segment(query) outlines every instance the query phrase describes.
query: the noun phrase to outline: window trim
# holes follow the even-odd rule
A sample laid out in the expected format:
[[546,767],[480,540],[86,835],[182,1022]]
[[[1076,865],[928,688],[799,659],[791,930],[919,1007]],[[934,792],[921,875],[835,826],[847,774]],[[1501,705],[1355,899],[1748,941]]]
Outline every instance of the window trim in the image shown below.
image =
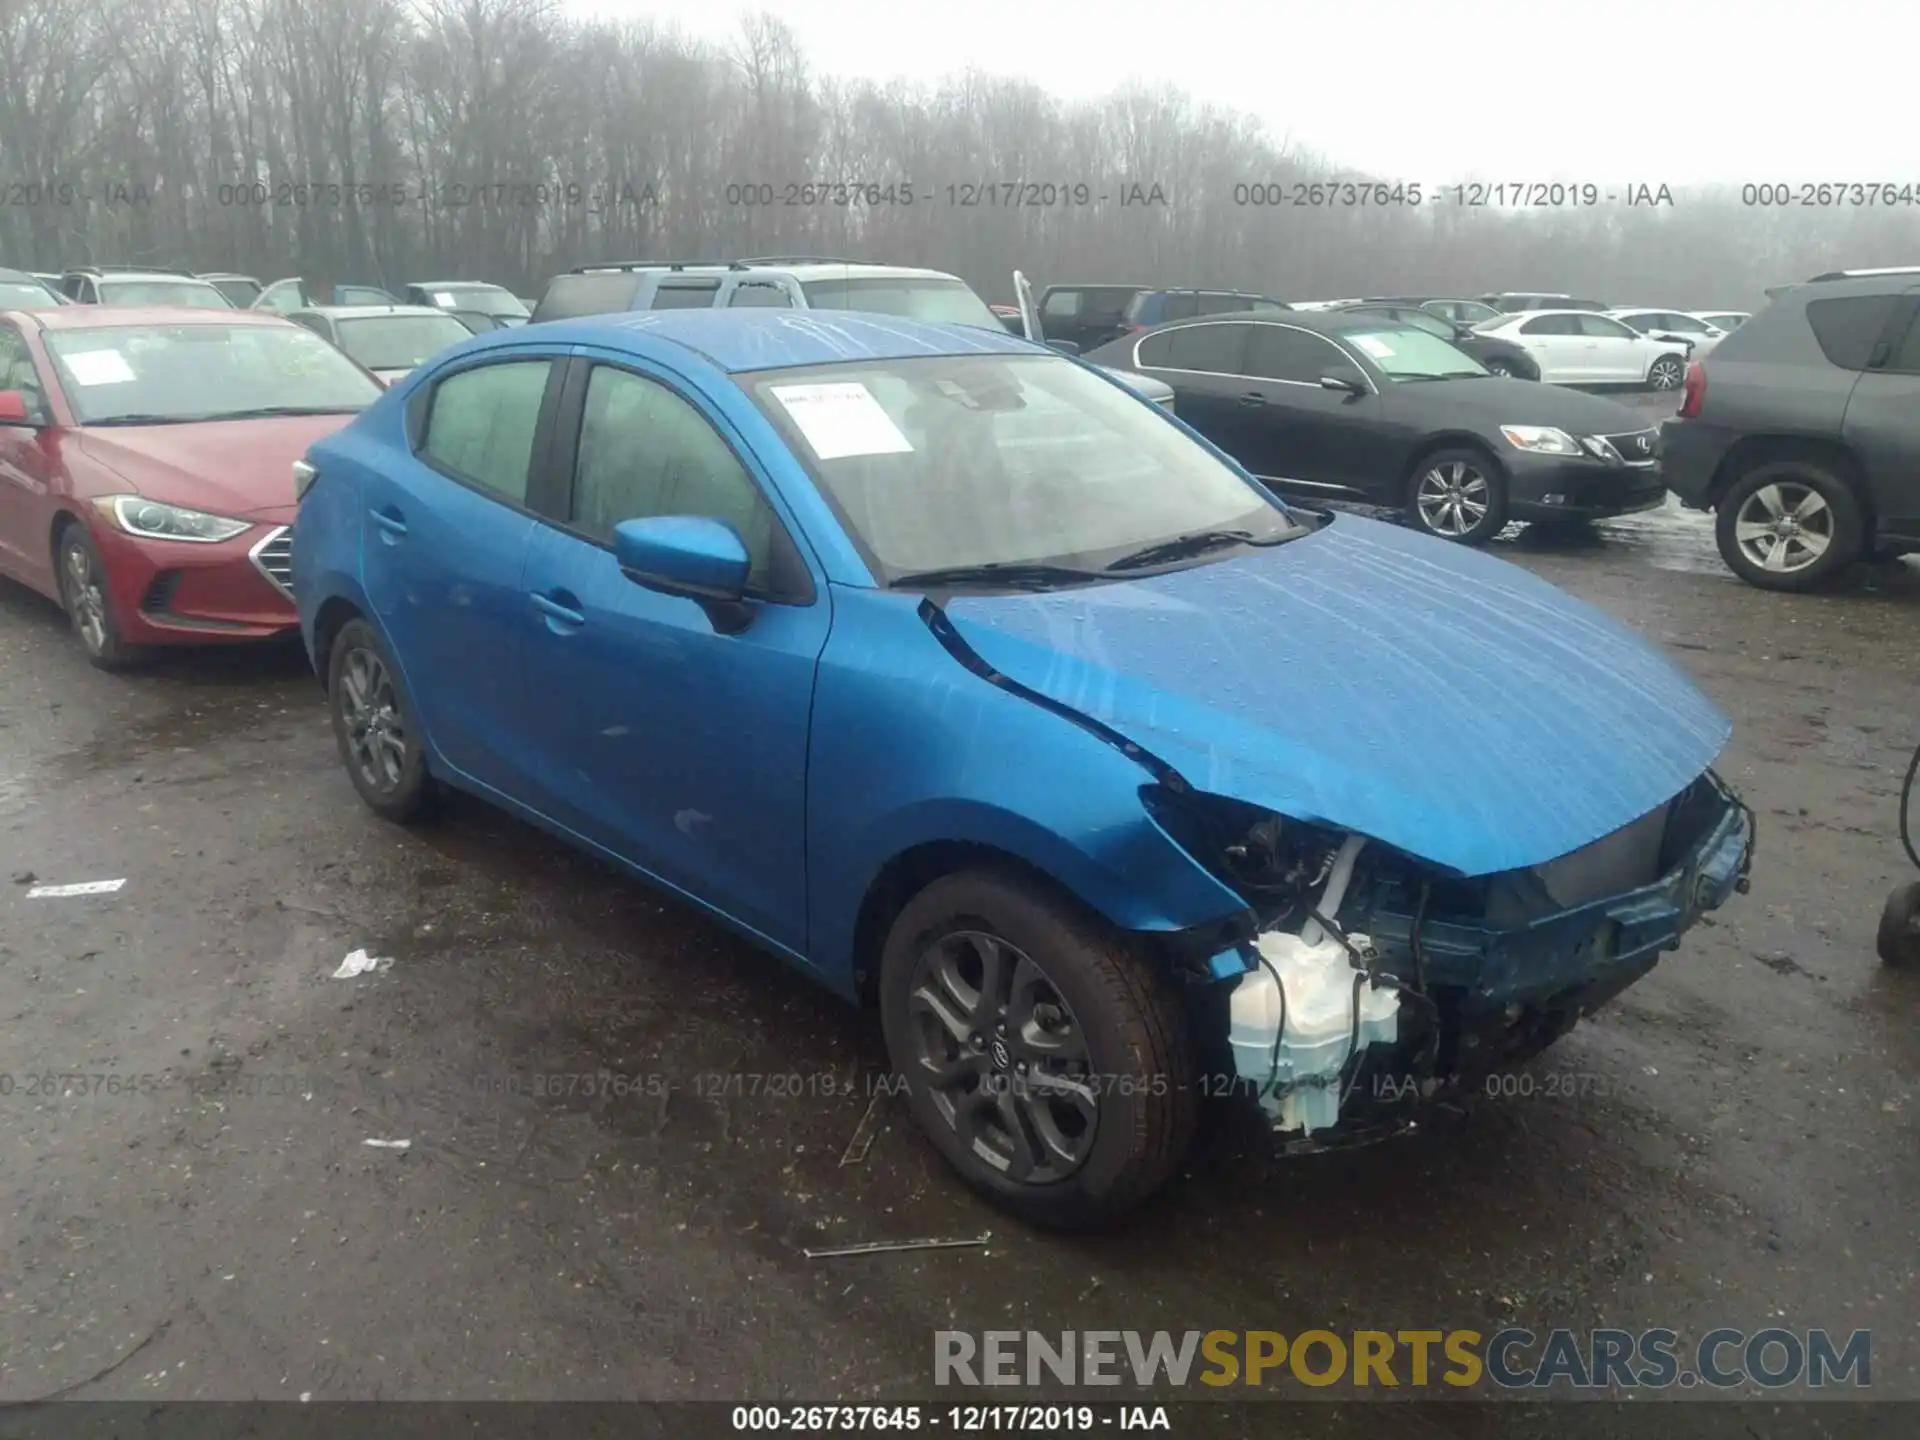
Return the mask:
[[1136,340],[1130,355],[1133,368],[1142,372],[1184,374],[1251,381],[1262,384],[1287,385],[1316,390],[1322,388],[1315,382],[1297,381],[1233,372],[1193,370],[1182,367],[1145,365],[1139,358],[1139,349],[1148,341],[1175,331],[1206,325],[1232,325],[1284,329],[1311,336],[1328,346],[1357,369],[1373,395],[1380,394],[1378,383],[1368,365],[1335,337],[1281,320],[1242,317],[1232,319],[1199,319],[1175,323],[1160,327]]
[[[542,482],[553,446],[553,429],[569,354],[530,348],[526,351],[491,352],[437,374],[411,400],[405,421],[410,457],[436,474],[506,508],[534,519],[542,518],[537,507],[544,497]],[[528,482],[525,502],[518,501],[440,462],[425,449],[433,408],[443,385],[472,372],[497,365],[534,362],[547,363],[549,372],[539,408],[528,464]]]
[[765,503],[773,522],[768,560],[769,585],[745,590],[744,599],[804,609],[819,602],[819,591],[812,565],[756,456],[721,415],[704,403],[701,394],[678,374],[633,356],[576,350],[566,360],[564,378],[555,399],[554,433],[544,458],[550,472],[535,520],[612,556],[613,544],[572,524],[573,493],[577,476],[577,456],[591,374],[598,368],[614,369],[660,386],[692,409],[726,447]]

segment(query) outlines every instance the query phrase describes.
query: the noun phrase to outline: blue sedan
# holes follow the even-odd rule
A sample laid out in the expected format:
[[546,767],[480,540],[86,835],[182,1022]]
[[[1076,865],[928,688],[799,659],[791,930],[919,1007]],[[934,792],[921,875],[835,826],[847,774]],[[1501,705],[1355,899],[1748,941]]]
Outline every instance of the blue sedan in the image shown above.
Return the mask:
[[1418,1106],[1538,1051],[1647,970],[1700,915],[1747,886],[1752,816],[1709,767],[1730,736],[1727,719],[1662,655],[1602,615],[1509,564],[1378,522],[1287,507],[1185,425],[1087,365],[1006,334],[861,314],[685,310],[524,327],[469,339],[419,368],[300,462],[293,590],[348,776],[374,812],[409,821],[446,785],[477,794],[674,892],[851,999],[876,1006],[912,1113],[961,1177],[1013,1212],[1054,1226],[1099,1223],[1140,1203],[1175,1171],[1207,1097],[1257,1104],[1288,1143],[1318,1147],[1405,1125]]

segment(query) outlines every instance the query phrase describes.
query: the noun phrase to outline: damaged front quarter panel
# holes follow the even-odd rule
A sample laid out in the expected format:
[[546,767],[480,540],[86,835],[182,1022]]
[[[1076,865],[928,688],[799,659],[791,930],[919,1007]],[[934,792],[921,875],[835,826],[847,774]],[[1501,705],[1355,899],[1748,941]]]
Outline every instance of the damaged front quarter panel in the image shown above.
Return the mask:
[[1410,1105],[1466,1090],[1494,1069],[1535,1055],[1648,971],[1699,917],[1747,888],[1754,836],[1753,814],[1711,770],[1673,799],[1608,837],[1544,865],[1469,878],[1359,836],[1274,815],[1223,797],[1146,786],[1142,799],[1168,834],[1246,897],[1257,918],[1258,936],[1215,957],[1212,969],[1222,980],[1195,996],[1201,1038],[1216,1036],[1218,1071],[1253,1093],[1281,1132],[1300,1132],[1311,1149],[1407,1124]]

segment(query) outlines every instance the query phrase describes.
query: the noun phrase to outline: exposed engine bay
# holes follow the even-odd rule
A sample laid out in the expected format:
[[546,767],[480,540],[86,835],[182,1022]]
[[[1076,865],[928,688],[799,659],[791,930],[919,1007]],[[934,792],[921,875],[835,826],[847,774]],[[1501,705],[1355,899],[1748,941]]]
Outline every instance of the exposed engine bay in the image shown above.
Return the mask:
[[1256,1099],[1277,1129],[1316,1149],[1406,1127],[1419,1105],[1470,1089],[1498,1069],[1535,1055],[1652,968],[1699,916],[1747,885],[1754,821],[1747,807],[1709,770],[1673,800],[1596,842],[1537,866],[1480,877],[1461,877],[1364,837],[1282,817],[1218,796],[1151,786],[1148,804],[1166,831],[1248,902],[1248,924],[1222,948],[1216,935],[1181,958],[1195,986],[1197,1025],[1220,1072]]

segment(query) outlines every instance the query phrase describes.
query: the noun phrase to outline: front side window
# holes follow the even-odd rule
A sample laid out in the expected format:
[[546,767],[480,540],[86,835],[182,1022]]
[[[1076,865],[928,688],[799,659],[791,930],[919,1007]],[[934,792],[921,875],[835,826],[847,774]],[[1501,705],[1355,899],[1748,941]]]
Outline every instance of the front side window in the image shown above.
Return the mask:
[[359,411],[383,394],[381,387],[324,339],[296,325],[273,323],[165,323],[49,331],[44,341],[56,364],[65,394],[80,424],[161,424],[251,417],[266,414],[345,414]]
[[352,359],[370,370],[411,369],[445,348],[471,337],[467,327],[450,313],[431,315],[386,315],[341,319],[337,322],[340,345]]
[[1541,316],[1524,322],[1520,327],[1520,333],[1530,336],[1568,336],[1581,334],[1576,316],[1553,314]]
[[774,514],[754,480],[728,444],[693,405],[661,383],[611,366],[595,367],[588,384],[577,452],[570,517],[573,528],[602,543],[611,543],[615,527],[626,520],[667,516],[697,516],[725,520],[738,532],[752,557],[748,586],[765,587],[772,555]]
[[546,359],[499,362],[461,371],[439,382],[433,393],[421,454],[436,466],[518,505],[526,504],[533,451],[552,362]]
[[39,420],[45,417],[44,390],[30,350],[22,334],[10,326],[0,326],[0,391],[16,391],[22,395],[29,418]]
[[971,355],[789,369],[750,378],[752,397],[807,468],[883,585],[926,571],[1000,564],[1046,564],[1092,569],[1145,546],[1202,530],[1233,527],[1273,540],[1301,531],[1282,507],[1159,413],[1087,369],[1060,357]]
[[117,307],[174,306],[222,310],[234,308],[225,296],[211,284],[195,281],[142,280],[138,281],[103,281],[100,285],[100,303]]

